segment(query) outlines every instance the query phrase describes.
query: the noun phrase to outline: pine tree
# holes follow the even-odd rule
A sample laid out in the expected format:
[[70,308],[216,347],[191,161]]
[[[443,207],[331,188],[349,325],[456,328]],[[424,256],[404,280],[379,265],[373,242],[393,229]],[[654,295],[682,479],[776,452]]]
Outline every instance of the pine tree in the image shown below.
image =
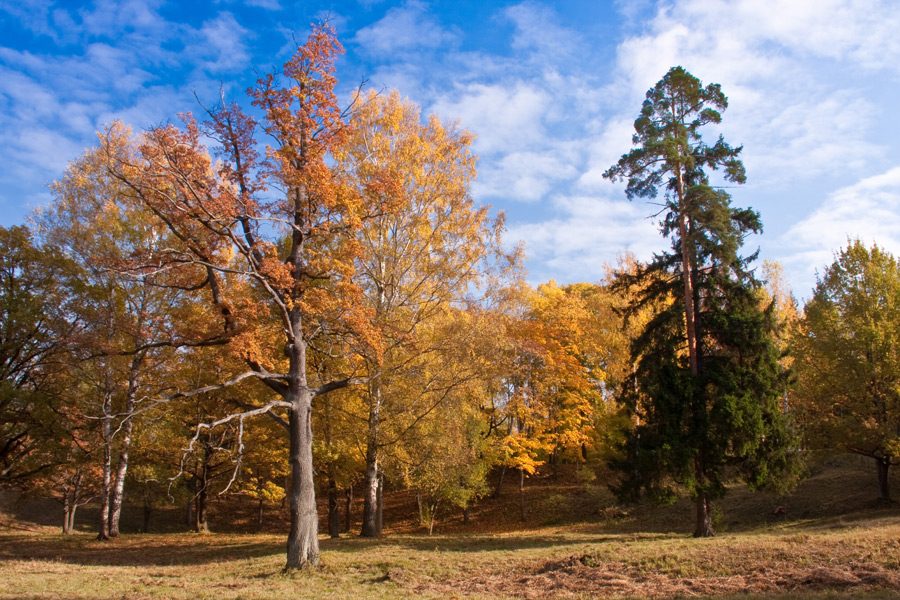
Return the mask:
[[727,181],[744,182],[744,167],[738,158],[741,148],[732,148],[720,137],[714,146],[705,145],[698,131],[701,125],[719,122],[727,102],[718,85],[703,86],[681,67],[674,68],[649,92],[635,127],[634,144],[641,143],[604,174],[608,179],[628,179],[627,196],[655,197],[661,184],[667,191],[661,233],[672,240],[671,251],[661,253],[634,274],[621,276],[618,286],[640,289],[629,310],[634,313],[649,305],[661,307],[632,345],[634,375],[623,388],[624,407],[634,425],[618,465],[625,474],[619,492],[632,498],[644,491],[657,500],[672,500],[675,481],[685,487],[697,503],[696,537],[714,536],[710,502],[724,495],[729,468],[735,467],[752,488],[788,482],[783,476],[790,471],[791,436],[778,401],[786,378],[779,365],[779,353],[774,341],[774,310],[760,303],[760,285],[749,268],[756,254],[744,258],[739,252],[747,234],[761,232],[761,221],[755,210],[732,208],[730,194],[711,185],[705,169],[723,167]]

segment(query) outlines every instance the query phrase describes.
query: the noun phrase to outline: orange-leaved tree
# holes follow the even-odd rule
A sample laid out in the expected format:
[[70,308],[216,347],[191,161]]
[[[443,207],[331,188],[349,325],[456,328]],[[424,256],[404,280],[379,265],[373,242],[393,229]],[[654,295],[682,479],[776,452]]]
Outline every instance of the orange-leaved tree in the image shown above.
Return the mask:
[[[348,131],[335,94],[335,58],[342,50],[330,25],[315,26],[309,38],[284,65],[281,76],[262,76],[249,93],[263,116],[259,123],[234,104],[221,104],[208,110],[206,122],[199,124],[188,114],[181,129],[171,125],[155,128],[144,135],[137,164],[124,164],[111,157],[110,168],[130,188],[132,194],[164,223],[177,241],[141,258],[142,266],[179,275],[182,289],[193,290],[207,300],[209,321],[229,338],[229,352],[241,359],[247,370],[231,373],[215,384],[168,394],[168,401],[254,380],[267,386],[272,394],[263,402],[230,413],[205,425],[214,426],[268,413],[283,419],[289,433],[290,487],[290,521],[286,569],[295,569],[319,563],[318,528],[314,487],[311,418],[313,398],[357,381],[350,376],[328,381],[309,380],[306,355],[316,337],[328,333],[334,352],[352,356],[354,344],[366,344],[373,340],[371,319],[361,302],[361,291],[352,279],[359,246],[355,233],[367,211],[360,196],[336,175],[330,161]],[[215,163],[202,143],[207,138],[217,143]],[[263,158],[256,150],[264,133],[270,142]]]
[[[383,208],[359,229],[358,240],[361,250],[358,260],[359,280],[379,336],[378,341],[364,357],[369,383],[362,392],[365,406],[365,480],[362,536],[379,536],[378,497],[382,455],[387,447],[399,442],[451,395],[449,391],[473,375],[467,368],[449,368],[456,336],[432,335],[448,319],[447,311],[487,288],[488,258],[503,256],[499,246],[503,219],[490,220],[487,207],[477,207],[468,191],[475,174],[475,157],[471,152],[472,135],[432,115],[423,124],[418,107],[394,92],[384,95],[372,93],[354,114],[352,131],[339,161],[368,205]],[[448,368],[432,368],[440,363]]]

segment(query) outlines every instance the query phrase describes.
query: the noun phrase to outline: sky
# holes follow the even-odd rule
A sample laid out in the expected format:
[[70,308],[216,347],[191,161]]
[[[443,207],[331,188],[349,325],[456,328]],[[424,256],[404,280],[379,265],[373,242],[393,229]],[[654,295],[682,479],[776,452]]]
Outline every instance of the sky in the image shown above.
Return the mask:
[[329,19],[346,51],[338,63],[339,91],[345,102],[360,84],[372,89],[396,89],[423,110],[474,132],[479,174],[471,189],[475,200],[507,215],[506,243],[525,242],[529,282],[599,281],[620,253],[628,250],[644,260],[669,247],[658,231],[657,207],[643,200],[627,201],[623,185],[603,180],[602,173],[630,148],[634,122],[645,94],[672,66],[681,65],[704,83],[719,83],[730,101],[721,124],[703,134],[712,143],[720,133],[733,146],[742,145],[748,183],[730,190],[735,205],[760,211],[765,231],[748,239],[744,250],[781,263],[797,298],[809,297],[817,276],[851,237],[900,253],[900,7],[892,0],[597,0],[519,1],[265,0],[55,2],[51,0],[0,0],[0,226],[23,224],[30,212],[52,200],[48,184],[61,177],[68,162],[96,143],[95,132],[116,119],[138,131],[177,120],[177,112],[198,111],[197,99],[213,104],[222,88],[228,98],[250,105],[244,92],[260,74],[275,71],[307,37],[311,23]]

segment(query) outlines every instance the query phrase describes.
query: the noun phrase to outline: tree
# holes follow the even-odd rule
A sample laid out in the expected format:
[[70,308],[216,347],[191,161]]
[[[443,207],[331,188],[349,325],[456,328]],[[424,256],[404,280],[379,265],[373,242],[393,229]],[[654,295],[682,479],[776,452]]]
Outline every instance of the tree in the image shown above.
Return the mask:
[[642,145],[633,149],[602,175],[612,181],[627,180],[626,194],[628,198],[656,198],[660,184],[664,184],[669,192],[667,204],[667,228],[677,228],[683,270],[688,276],[682,276],[684,313],[686,323],[687,347],[692,375],[699,373],[699,346],[694,303],[696,270],[694,251],[690,242],[691,227],[689,205],[709,188],[704,168],[724,168],[726,180],[741,184],[746,180],[745,169],[738,157],[743,147],[733,148],[725,143],[722,135],[712,147],[703,142],[699,130],[703,125],[721,123],[720,111],[727,108],[727,100],[717,83],[705,87],[681,66],[672,68],[646,95],[639,118],[634,123],[635,133],[631,142]]
[[710,502],[724,494],[728,467],[736,467],[750,486],[760,487],[786,481],[778,475],[789,471],[791,437],[778,400],[784,383],[775,342],[773,310],[760,308],[759,283],[748,268],[755,256],[743,257],[738,253],[747,235],[762,230],[757,212],[732,207],[729,194],[710,185],[705,169],[725,168],[725,180],[741,183],[746,179],[738,148],[732,148],[720,137],[712,147],[703,142],[699,130],[704,124],[720,122],[727,100],[716,83],[705,87],[681,67],[674,67],[648,94],[635,125],[634,144],[640,144],[603,175],[613,180],[627,179],[627,197],[655,197],[661,184],[667,191],[661,233],[672,240],[672,251],[658,254],[635,274],[621,276],[619,286],[641,288],[630,312],[635,313],[648,305],[662,306],[632,345],[633,376],[623,389],[623,402],[635,425],[628,438],[624,458],[617,465],[626,473],[619,492],[632,496],[642,490],[661,500],[673,498],[672,482],[684,485],[697,502],[696,537],[714,536]]
[[418,107],[393,92],[384,96],[372,92],[352,117],[353,127],[340,162],[369,206],[382,206],[382,212],[367,220],[357,233],[361,250],[357,267],[365,300],[373,315],[380,342],[365,357],[370,380],[364,392],[366,416],[364,511],[361,536],[378,536],[378,494],[382,456],[386,447],[399,442],[448,395],[447,391],[469,376],[467,369],[429,369],[426,363],[445,362],[455,336],[429,336],[451,305],[460,303],[477,286],[485,286],[483,266],[488,255],[499,247],[502,219],[490,222],[487,207],[476,207],[468,192],[475,175],[475,157],[469,149],[474,136],[432,116],[423,125]]
[[[129,189],[131,194],[171,232],[172,243],[131,259],[135,269],[168,273],[169,283],[206,301],[207,309],[195,327],[228,341],[227,352],[241,360],[247,370],[226,375],[218,383],[191,390],[178,390],[160,399],[169,402],[254,380],[268,387],[276,397],[204,424],[210,428],[268,413],[281,418],[287,427],[291,471],[289,497],[290,515],[286,570],[318,564],[318,529],[313,472],[311,414],[313,398],[356,382],[351,359],[347,377],[325,381],[309,380],[307,354],[314,339],[326,333],[337,342],[333,350],[352,359],[355,344],[365,346],[373,341],[370,313],[362,307],[360,290],[353,277],[359,246],[355,234],[367,213],[381,212],[379,207],[363,206],[362,199],[332,169],[334,154],[346,137],[347,127],[335,95],[335,59],[342,49],[329,25],[318,26],[282,69],[285,86],[272,74],[261,77],[249,92],[263,116],[260,124],[233,105],[220,104],[207,110],[208,120],[200,125],[191,115],[185,115],[183,128],[167,125],[150,130],[142,137],[138,159],[130,164],[109,153],[109,168]],[[256,150],[261,132],[272,142],[262,159]],[[201,140],[213,140],[219,161],[213,162]]]
[[64,461],[57,452],[61,438],[67,438],[66,432],[56,427],[59,405],[56,397],[59,356],[64,349],[64,341],[73,326],[66,313],[68,302],[65,283],[70,266],[53,248],[43,249],[34,245],[31,231],[24,227],[0,228],[0,483],[7,484],[22,482]]
[[866,248],[860,240],[854,240],[836,254],[834,261],[818,279],[812,297],[806,304],[796,341],[797,401],[811,440],[827,447],[855,453],[874,459],[877,469],[879,499],[889,501],[888,469],[892,464],[900,464],[900,264],[895,257],[876,245]]
[[171,241],[164,225],[145,207],[133,200],[126,185],[106,169],[112,156],[120,163],[134,163],[137,148],[127,127],[116,122],[103,134],[104,147],[88,149],[81,157],[70,162],[63,178],[52,185],[53,202],[35,215],[41,239],[63,253],[74,266],[68,279],[72,301],[70,311],[79,326],[68,339],[73,361],[69,368],[79,376],[86,403],[81,407],[101,424],[101,473],[102,483],[99,539],[117,537],[136,417],[140,410],[141,398],[155,395],[164,363],[173,359],[173,349],[186,344],[214,342],[217,334],[190,339],[191,305],[183,291],[171,285],[164,274],[126,269],[130,257],[166,246]]

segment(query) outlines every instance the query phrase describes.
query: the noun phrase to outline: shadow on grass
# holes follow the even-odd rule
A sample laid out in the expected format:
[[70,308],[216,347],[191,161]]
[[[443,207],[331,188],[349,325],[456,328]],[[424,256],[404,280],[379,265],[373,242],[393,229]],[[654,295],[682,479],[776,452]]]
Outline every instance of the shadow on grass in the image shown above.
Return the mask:
[[233,536],[202,536],[194,534],[173,534],[169,535],[124,535],[114,540],[102,542],[87,536],[4,536],[0,545],[0,561],[15,560],[48,560],[85,566],[135,566],[203,565],[278,555],[285,553],[285,543],[269,535],[265,541],[242,537],[237,539]]
[[320,544],[322,550],[343,553],[357,553],[364,550],[383,548],[401,548],[419,552],[447,552],[470,553],[540,549],[574,545],[595,544],[622,540],[621,536],[583,535],[569,533],[560,535],[546,534],[505,535],[501,536],[471,534],[465,535],[442,535],[428,536],[394,535],[377,538],[348,537],[339,539],[322,540]]

